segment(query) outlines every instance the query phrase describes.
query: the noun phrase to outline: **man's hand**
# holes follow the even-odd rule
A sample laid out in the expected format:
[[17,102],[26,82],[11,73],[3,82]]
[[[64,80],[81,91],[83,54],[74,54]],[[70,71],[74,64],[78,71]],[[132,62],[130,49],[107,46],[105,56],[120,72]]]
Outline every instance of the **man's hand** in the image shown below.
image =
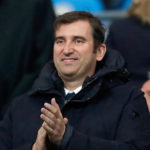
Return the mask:
[[148,107],[150,113],[150,80],[149,80],[147,81],[146,81],[143,85],[141,89],[144,93],[144,96],[146,100]]
[[38,131],[38,133],[36,141],[33,146],[32,149],[33,150],[47,150],[46,145],[46,138],[47,134],[44,128],[42,126]]
[[67,118],[63,118],[63,117],[58,104],[56,103],[55,98],[52,98],[51,103],[52,104],[45,103],[44,106],[46,107],[41,109],[42,115],[41,113],[41,118],[44,122],[42,126],[46,131],[48,135],[49,140],[54,144],[59,145],[60,145],[61,142],[63,138],[63,134],[64,136],[66,126],[65,125],[67,124],[68,120]]

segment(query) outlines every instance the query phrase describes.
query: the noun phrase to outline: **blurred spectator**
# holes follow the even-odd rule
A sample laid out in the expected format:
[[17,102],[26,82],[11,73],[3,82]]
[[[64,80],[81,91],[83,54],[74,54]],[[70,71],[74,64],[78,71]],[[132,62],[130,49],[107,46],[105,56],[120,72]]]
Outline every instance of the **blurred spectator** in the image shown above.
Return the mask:
[[99,0],[103,2],[104,6],[104,7],[106,10],[115,9],[121,9],[128,8],[128,7],[131,2],[131,0]]
[[143,85],[141,89],[144,93],[144,96],[146,100],[148,105],[149,111],[150,113],[150,71],[148,74],[148,79]]
[[150,69],[150,50],[149,52],[150,46],[150,40],[149,42],[150,36],[150,0],[133,0],[132,4],[129,10],[128,11],[128,17],[118,21],[116,21],[110,26],[109,33],[108,37],[106,42],[109,48],[110,47],[116,49],[121,52],[123,56],[124,56],[127,63],[127,67],[130,72],[131,72],[133,81],[135,84],[141,87],[143,83],[147,80],[146,74]]
[[0,71],[1,69],[0,77],[0,120],[2,117],[2,113],[10,101],[10,97],[11,98],[20,94],[21,94],[29,89],[37,75],[45,63],[50,59],[52,59],[52,54],[53,32],[52,23],[55,18],[54,12],[50,0],[2,0],[0,4]]

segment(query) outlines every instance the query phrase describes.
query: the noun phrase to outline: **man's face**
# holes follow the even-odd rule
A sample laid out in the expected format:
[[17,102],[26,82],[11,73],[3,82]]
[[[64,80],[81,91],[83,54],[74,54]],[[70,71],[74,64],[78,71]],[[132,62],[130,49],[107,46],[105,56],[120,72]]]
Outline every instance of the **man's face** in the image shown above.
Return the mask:
[[62,24],[56,31],[56,36],[54,46],[54,62],[59,75],[63,80],[71,80],[69,81],[76,80],[83,80],[88,76],[90,76],[94,74],[96,65],[97,57],[97,53],[94,53],[94,40],[92,34],[92,30],[90,24],[86,21],[78,21],[68,24]]

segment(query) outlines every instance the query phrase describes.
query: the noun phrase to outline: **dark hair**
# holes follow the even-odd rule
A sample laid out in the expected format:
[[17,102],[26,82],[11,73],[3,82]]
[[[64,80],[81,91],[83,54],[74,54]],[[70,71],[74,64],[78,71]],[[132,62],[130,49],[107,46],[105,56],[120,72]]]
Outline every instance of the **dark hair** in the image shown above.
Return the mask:
[[72,23],[79,20],[85,20],[89,22],[92,28],[93,35],[94,41],[94,49],[96,49],[98,45],[104,42],[105,34],[105,30],[100,20],[96,17],[90,13],[85,11],[71,11],[73,12],[68,12],[64,14],[57,16],[56,21],[55,19],[54,25],[55,33],[57,29],[63,24],[67,24]]

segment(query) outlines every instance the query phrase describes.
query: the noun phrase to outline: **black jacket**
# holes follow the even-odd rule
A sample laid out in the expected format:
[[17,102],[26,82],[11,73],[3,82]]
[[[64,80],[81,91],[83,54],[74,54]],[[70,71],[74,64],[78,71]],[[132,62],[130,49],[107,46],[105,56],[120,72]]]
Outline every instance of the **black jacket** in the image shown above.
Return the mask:
[[147,80],[147,74],[149,70],[150,72],[150,41],[149,43],[150,35],[150,25],[142,23],[140,20],[134,17],[129,17],[127,18],[126,18],[113,22],[110,27],[109,30],[108,39],[107,37],[106,43],[108,47],[118,50],[123,56],[124,57],[127,64],[127,67],[132,76],[131,77],[134,84],[140,86]]
[[0,4],[0,118],[1,120],[2,110],[10,100],[10,98],[17,96],[23,93],[29,89],[33,83],[34,79],[37,78],[38,74],[45,64],[52,58],[53,54],[52,50],[53,48],[53,23],[55,16],[52,5],[49,0],[3,0]]
[[[59,148],[57,149],[68,150],[140,150],[150,150],[150,120],[146,102],[143,96],[143,94],[129,83],[126,83],[126,72],[123,68],[124,62],[117,52],[109,50],[102,63],[97,66],[98,68],[96,74],[90,78],[87,77],[80,92],[73,97],[68,103],[65,103],[65,98],[63,84],[57,73],[53,63],[50,63],[46,65],[41,74],[35,83],[33,90],[28,93],[17,98],[10,108],[4,119],[0,124],[0,150],[26,150],[31,148],[36,138],[38,130],[43,122],[40,119],[40,110],[43,106],[44,102],[50,102],[51,98],[55,97],[60,107],[64,117],[67,117],[69,120],[63,140]],[[57,148],[50,144],[48,150],[54,150]]]

